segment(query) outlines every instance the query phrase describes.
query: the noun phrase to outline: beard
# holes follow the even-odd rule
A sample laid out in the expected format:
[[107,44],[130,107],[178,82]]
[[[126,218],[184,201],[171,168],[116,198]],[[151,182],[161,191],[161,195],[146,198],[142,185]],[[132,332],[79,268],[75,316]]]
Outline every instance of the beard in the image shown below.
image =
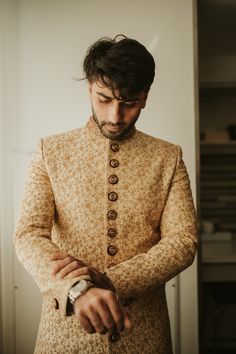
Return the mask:
[[[99,120],[93,108],[92,107],[93,119],[94,121],[98,127],[101,133],[107,138],[111,140],[121,140],[129,136],[135,128],[135,124],[140,114],[140,111],[134,118],[131,123],[128,124],[122,121],[117,123],[113,123],[102,120]],[[111,128],[111,130],[108,129]]]

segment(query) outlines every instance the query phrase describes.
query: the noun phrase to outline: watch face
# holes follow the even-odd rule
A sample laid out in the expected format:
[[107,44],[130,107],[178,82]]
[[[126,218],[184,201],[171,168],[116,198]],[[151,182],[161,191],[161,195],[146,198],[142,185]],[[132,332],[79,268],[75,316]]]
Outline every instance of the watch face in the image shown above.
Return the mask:
[[80,296],[86,292],[89,288],[93,286],[93,284],[89,281],[82,279],[70,289],[68,296],[69,296],[69,301],[70,301],[73,306],[75,301],[79,296]]
[[88,285],[87,281],[83,279],[81,280],[76,284],[75,289],[76,290],[81,291],[85,290]]
[[86,291],[89,286],[89,283],[85,280],[84,279],[80,280],[74,287],[73,286],[71,290],[72,290],[74,295],[76,296],[81,294],[85,291]]

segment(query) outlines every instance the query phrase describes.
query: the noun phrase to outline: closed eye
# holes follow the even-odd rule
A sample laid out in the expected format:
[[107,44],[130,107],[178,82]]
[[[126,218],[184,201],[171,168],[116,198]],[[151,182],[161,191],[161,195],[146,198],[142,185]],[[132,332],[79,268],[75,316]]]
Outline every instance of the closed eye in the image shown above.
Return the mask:
[[103,103],[106,104],[111,102],[111,100],[109,99],[99,99],[99,103]]
[[135,106],[136,105],[136,101],[132,101],[130,102],[126,101],[125,103],[124,101],[124,106],[127,108],[131,108]]

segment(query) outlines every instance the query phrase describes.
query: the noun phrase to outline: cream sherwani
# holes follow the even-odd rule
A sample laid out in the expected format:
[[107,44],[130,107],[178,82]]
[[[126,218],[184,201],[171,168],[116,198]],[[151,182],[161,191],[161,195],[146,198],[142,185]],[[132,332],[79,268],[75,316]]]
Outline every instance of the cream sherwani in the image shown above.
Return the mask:
[[[196,219],[188,177],[179,147],[136,130],[122,141],[112,141],[104,137],[91,119],[84,128],[42,139],[30,166],[19,218],[14,238],[17,255],[25,267],[34,278],[43,294],[42,314],[35,351],[36,354],[140,354],[172,354],[169,323],[165,292],[165,283],[192,263],[196,252],[197,238]],[[128,308],[132,321],[132,328],[121,333],[113,332],[106,335],[86,334],[75,317],[67,313],[67,300],[69,288],[82,277],[66,280],[57,280],[51,276],[49,257],[60,249],[80,259],[85,259],[93,266],[105,272],[113,282],[120,300]]]

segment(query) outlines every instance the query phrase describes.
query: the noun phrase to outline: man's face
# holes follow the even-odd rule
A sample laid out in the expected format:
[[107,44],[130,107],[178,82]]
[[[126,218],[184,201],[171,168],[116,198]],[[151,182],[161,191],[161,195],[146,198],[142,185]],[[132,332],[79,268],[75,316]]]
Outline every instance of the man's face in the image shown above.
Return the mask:
[[[130,97],[126,100],[118,99],[113,95],[112,91],[101,83],[102,82],[96,81],[98,82],[89,83],[89,92],[91,100],[92,109],[93,117],[99,128],[102,134],[106,137],[110,139],[117,140],[121,139],[125,134],[132,129],[134,125],[138,118],[141,111],[145,106],[148,92],[144,91],[138,94],[134,97]],[[115,96],[119,97],[119,92],[115,92]]]

